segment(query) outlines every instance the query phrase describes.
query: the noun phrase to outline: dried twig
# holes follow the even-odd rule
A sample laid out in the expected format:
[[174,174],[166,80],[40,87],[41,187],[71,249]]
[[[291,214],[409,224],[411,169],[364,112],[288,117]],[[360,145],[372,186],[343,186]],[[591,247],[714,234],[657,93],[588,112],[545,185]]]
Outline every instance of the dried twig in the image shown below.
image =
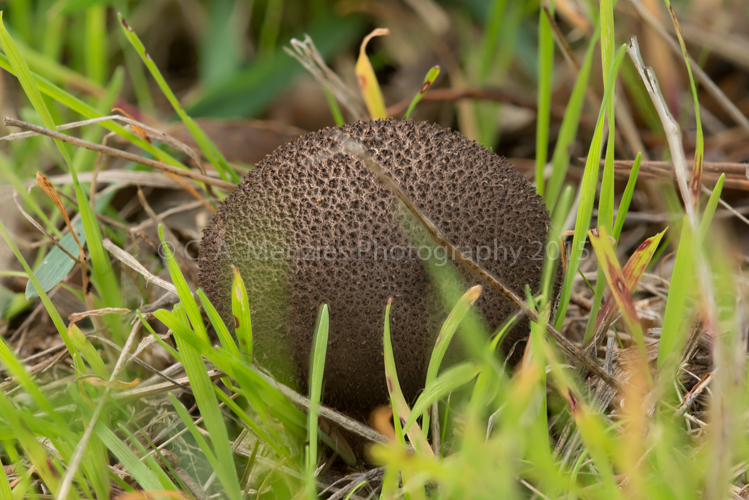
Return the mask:
[[143,276],[147,283],[153,283],[167,291],[177,295],[176,287],[172,284],[156,276],[151,273],[137,261],[137,259],[116,245],[110,239],[105,239],[103,242],[103,247],[114,257],[124,264],[137,272]]
[[233,183],[214,178],[188,170],[178,168],[159,161],[153,160],[131,153],[70,136],[25,122],[8,117],[6,117],[3,122],[7,126],[13,126],[25,129],[85,148],[121,158],[177,175],[190,178],[195,181],[219,187],[231,191],[237,186]]

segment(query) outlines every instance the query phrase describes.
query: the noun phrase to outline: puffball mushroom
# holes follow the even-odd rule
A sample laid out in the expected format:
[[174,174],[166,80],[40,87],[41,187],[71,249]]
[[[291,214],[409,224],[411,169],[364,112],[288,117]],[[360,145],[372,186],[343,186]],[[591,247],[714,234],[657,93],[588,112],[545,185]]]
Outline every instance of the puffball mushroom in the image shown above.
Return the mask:
[[[438,330],[447,315],[440,296],[425,267],[425,258],[436,264],[454,265],[444,248],[426,244],[421,230],[421,244],[412,238],[420,230],[393,195],[360,160],[341,147],[341,136],[357,141],[450,241],[522,297],[527,283],[535,293],[540,285],[549,215],[531,183],[502,158],[460,134],[434,124],[390,119],[358,122],[307,134],[275,150],[246,175],[237,189],[229,195],[205,231],[201,242],[199,283],[231,331],[236,326],[231,307],[232,266],[239,269],[250,299],[254,360],[274,373],[280,380],[305,391],[317,311],[322,302],[330,307],[329,343],[324,373],[323,403],[362,419],[374,408],[389,402],[384,369],[383,346],[384,307],[392,296],[391,333],[398,376],[405,397],[411,404],[423,388],[428,362]],[[499,327],[516,309],[500,294],[487,286],[476,304],[492,329]],[[500,348],[517,360],[522,355],[529,322],[521,320],[506,337]],[[480,281],[456,266],[467,288]]]

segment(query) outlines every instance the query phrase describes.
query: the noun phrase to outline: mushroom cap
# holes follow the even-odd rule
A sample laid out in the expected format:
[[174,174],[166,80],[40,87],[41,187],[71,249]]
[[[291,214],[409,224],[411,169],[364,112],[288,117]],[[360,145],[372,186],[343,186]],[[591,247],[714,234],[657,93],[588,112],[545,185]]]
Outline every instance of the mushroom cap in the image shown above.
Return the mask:
[[[329,341],[324,374],[324,403],[354,416],[364,417],[370,410],[389,401],[384,370],[383,339],[384,307],[392,296],[391,333],[398,376],[405,397],[411,403],[423,388],[428,362],[438,331],[447,314],[442,299],[423,262],[427,257],[454,267],[467,287],[480,282],[452,262],[444,249],[434,248],[426,234],[364,164],[340,148],[340,132],[359,142],[440,230],[446,239],[475,259],[509,288],[522,296],[527,283],[535,293],[540,284],[549,215],[531,183],[502,158],[460,134],[434,124],[389,119],[353,123],[305,135],[275,150],[245,176],[238,188],[226,200],[204,233],[200,248],[199,283],[231,331],[235,329],[231,306],[232,265],[239,270],[249,294],[255,360],[283,381],[305,391],[317,310],[323,302],[330,307]],[[516,310],[512,304],[487,286],[477,304],[491,329],[496,329]],[[511,362],[522,355],[529,324],[523,320],[514,327],[500,346],[506,355],[512,349]]]

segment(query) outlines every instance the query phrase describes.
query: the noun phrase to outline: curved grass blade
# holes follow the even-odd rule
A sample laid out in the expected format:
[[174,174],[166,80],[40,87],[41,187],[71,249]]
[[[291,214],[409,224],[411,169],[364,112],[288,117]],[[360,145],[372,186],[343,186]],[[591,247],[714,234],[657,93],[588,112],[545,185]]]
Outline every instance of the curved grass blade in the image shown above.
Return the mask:
[[[411,412],[401,390],[397,374],[394,357],[390,333],[390,311],[392,303],[392,299],[390,299],[386,308],[384,328],[384,348],[385,368],[387,385],[393,408],[396,431],[410,418]],[[404,429],[417,452],[427,453],[433,456],[433,452],[421,429],[417,424],[413,424],[408,429]]]
[[164,95],[180,118],[184,123],[203,152],[219,173],[223,179],[238,183],[240,178],[223,156],[213,142],[189,115],[185,111],[163,77],[160,71],[148,54],[140,39],[124,19],[122,15],[118,13],[118,17],[124,34],[135,50],[136,50]]
[[[470,362],[465,362],[448,369],[441,375],[430,383],[426,384],[422,393],[414,404],[410,415],[403,424],[403,428],[408,430],[416,420],[420,414],[425,414],[431,405],[447,394],[464,385],[471,381],[479,374],[481,370],[476,363]],[[422,426],[427,429],[427,425],[425,422]]]
[[389,35],[389,30],[384,28],[377,28],[367,35],[361,43],[359,56],[355,68],[357,79],[362,96],[372,119],[387,118],[387,114],[383,96],[378,82],[372,66],[366,52],[366,46],[373,37],[385,35]]

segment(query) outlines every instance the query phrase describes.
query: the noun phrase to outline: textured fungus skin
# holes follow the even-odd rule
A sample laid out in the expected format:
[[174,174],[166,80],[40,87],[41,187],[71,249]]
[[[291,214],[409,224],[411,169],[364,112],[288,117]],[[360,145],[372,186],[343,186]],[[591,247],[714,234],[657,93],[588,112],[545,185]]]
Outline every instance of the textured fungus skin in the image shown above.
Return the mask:
[[[436,290],[419,258],[394,260],[402,253],[393,247],[409,248],[409,240],[401,226],[403,209],[360,161],[342,151],[336,138],[340,132],[363,144],[369,155],[382,166],[453,244],[460,248],[486,246],[497,255],[480,264],[522,297],[526,283],[535,291],[539,288],[549,216],[533,186],[506,161],[460,134],[429,123],[389,120],[358,122],[309,134],[275,150],[244,178],[237,190],[230,195],[205,231],[200,248],[200,284],[225,321],[233,329],[231,306],[232,264],[240,270],[250,297],[255,359],[282,380],[305,390],[314,327],[318,308],[324,302],[330,306],[329,344],[325,368],[324,403],[362,419],[372,408],[389,402],[385,378],[382,344],[384,309],[390,296],[394,298],[391,315],[391,333],[399,379],[406,398],[412,403],[423,387],[430,352],[445,314]],[[478,304],[491,329],[496,329],[514,310],[512,304],[486,285]],[[501,346],[506,355],[515,345],[511,362],[520,358],[528,332],[528,322],[519,322]],[[478,279],[458,269],[467,286],[479,283]],[[380,250],[375,256],[375,240]]]

